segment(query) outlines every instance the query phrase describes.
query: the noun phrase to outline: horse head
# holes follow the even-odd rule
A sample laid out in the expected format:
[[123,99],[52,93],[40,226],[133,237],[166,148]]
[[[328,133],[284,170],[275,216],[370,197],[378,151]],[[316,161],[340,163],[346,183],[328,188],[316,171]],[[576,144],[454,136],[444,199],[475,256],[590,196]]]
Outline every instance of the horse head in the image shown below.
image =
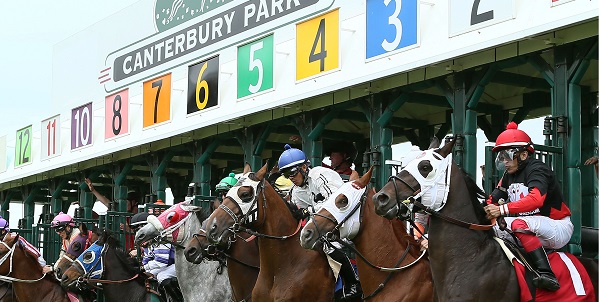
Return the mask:
[[182,242],[185,237],[186,229],[181,227],[191,216],[194,212],[200,222],[204,221],[209,214],[200,207],[192,205],[187,201],[176,203],[157,217],[153,215],[148,216],[148,224],[146,225],[136,232],[135,239],[135,244],[138,245],[151,240],[157,237],[165,237],[178,243]]
[[388,219],[392,219],[403,214],[408,209],[403,201],[412,199],[413,200],[420,198],[423,205],[431,207],[437,210],[444,206],[445,198],[448,195],[450,171],[452,164],[452,150],[455,141],[452,140],[439,149],[434,146],[418,155],[412,160],[396,175],[391,176],[387,184],[378,192],[373,197],[373,201],[376,213]]
[[19,240],[20,236],[19,234],[15,234],[7,233],[4,237],[0,244],[0,275],[10,275],[12,268],[12,257],[14,256],[14,252],[18,244],[17,244]]
[[58,263],[56,269],[56,274],[59,279],[63,278],[62,277],[62,272],[69,268],[69,267],[88,247],[88,243],[89,237],[81,233],[74,238],[73,238],[66,251],[61,258],[58,259]]
[[[373,168],[371,167],[367,173],[357,180],[345,183],[323,203],[322,207],[306,225],[301,233],[300,240],[301,246],[307,249],[321,250],[323,242],[330,239],[331,234],[344,238],[351,239],[356,236],[360,228],[360,218],[361,206],[368,196],[367,186],[370,182]],[[331,233],[336,231],[336,235]]]
[[[230,189],[219,208],[212,213],[206,222],[206,232],[208,239],[211,244],[224,245],[228,245],[239,226],[250,227],[258,221],[258,214],[260,194],[267,186],[265,179],[267,172],[267,167],[266,163],[258,172],[252,172],[249,165],[246,164],[242,175],[235,186]],[[261,202],[266,202],[263,198]],[[276,194],[275,190],[271,190]],[[269,184],[268,187],[272,188]]]

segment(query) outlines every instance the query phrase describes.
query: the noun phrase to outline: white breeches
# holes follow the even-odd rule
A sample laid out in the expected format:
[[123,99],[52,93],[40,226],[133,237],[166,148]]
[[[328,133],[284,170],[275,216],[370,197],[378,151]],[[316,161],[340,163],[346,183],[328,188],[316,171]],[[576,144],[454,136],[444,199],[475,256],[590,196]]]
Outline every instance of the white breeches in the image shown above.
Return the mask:
[[[505,217],[508,229],[511,229],[512,222],[516,219],[520,219],[526,222],[530,231],[534,233],[538,237],[545,248],[555,249],[559,249],[565,246],[569,241],[573,233],[573,225],[568,216],[560,220],[555,220],[545,216],[525,216],[523,217]],[[508,233],[504,231],[500,231],[497,225],[495,225],[494,229],[498,237],[514,242],[513,237]]]

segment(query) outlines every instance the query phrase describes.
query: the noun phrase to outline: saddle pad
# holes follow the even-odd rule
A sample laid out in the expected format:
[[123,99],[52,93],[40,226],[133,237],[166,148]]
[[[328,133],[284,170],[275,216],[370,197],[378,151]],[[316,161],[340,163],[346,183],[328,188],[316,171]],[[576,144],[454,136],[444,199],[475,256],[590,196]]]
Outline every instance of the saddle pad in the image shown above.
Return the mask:
[[553,252],[548,255],[552,269],[557,277],[560,284],[560,288],[557,292],[552,292],[536,289],[536,296],[534,300],[528,287],[525,278],[526,269],[522,264],[515,259],[513,261],[521,291],[521,301],[534,301],[538,302],[553,301],[589,302],[596,301],[594,290],[590,279],[582,264],[573,255],[560,252]]

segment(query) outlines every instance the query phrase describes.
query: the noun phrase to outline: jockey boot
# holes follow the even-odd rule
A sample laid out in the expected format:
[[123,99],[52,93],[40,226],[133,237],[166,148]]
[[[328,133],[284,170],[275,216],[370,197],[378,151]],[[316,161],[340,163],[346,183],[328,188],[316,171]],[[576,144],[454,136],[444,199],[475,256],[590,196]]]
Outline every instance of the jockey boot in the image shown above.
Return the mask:
[[343,289],[343,297],[339,300],[352,299],[350,298],[360,297],[362,294],[362,289],[358,278],[349,259],[341,250],[336,249],[328,255],[336,261],[341,263],[340,274],[344,284]]
[[171,278],[164,280],[161,284],[167,294],[171,297],[171,301],[184,301],[183,296],[181,292],[181,290],[178,284],[177,278]]
[[545,251],[543,247],[540,247],[528,253],[532,260],[532,265],[539,275],[539,276],[533,278],[533,285],[538,288],[543,289],[550,291],[556,291],[561,287],[557,279],[550,266],[548,258]]

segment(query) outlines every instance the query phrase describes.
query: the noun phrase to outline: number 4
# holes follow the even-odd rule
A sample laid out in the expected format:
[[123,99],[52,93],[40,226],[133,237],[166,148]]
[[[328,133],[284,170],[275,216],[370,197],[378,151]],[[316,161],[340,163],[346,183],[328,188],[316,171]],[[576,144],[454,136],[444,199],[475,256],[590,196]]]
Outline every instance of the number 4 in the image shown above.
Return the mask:
[[[309,63],[319,60],[320,62],[320,70],[321,72],[325,70],[325,59],[327,56],[327,52],[325,49],[325,19],[321,19],[319,25],[311,51],[309,55]],[[316,48],[320,40],[320,53],[315,53]]]

